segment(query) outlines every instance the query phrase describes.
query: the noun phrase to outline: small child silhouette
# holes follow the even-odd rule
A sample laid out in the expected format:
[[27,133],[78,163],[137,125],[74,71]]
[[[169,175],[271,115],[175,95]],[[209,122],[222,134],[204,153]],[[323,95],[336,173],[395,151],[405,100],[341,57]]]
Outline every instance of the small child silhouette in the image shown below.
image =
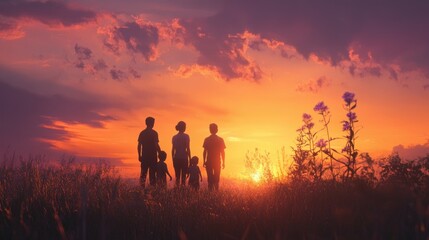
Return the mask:
[[195,190],[199,190],[200,186],[200,180],[202,183],[202,177],[201,172],[198,166],[199,157],[193,156],[190,161],[190,165],[188,169],[188,175],[187,173],[189,180],[188,185]]
[[169,172],[167,166],[165,162],[167,155],[165,151],[161,151],[159,154],[159,161],[157,164],[157,182],[159,187],[167,189],[167,182],[166,180],[167,174],[170,178],[170,182],[172,179],[172,177]]

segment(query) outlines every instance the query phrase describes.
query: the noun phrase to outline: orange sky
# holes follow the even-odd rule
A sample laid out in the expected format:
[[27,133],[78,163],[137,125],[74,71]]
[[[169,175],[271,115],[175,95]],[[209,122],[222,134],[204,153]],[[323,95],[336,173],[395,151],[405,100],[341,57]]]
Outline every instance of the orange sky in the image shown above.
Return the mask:
[[[136,147],[138,134],[144,127],[144,120],[148,115],[156,118],[155,129],[159,134],[161,148],[171,155],[171,137],[175,134],[174,127],[179,120],[187,122],[187,132],[191,138],[191,153],[202,158],[202,142],[209,134],[208,125],[213,122],[219,124],[219,135],[224,138],[227,146],[225,176],[236,177],[243,173],[245,153],[256,148],[270,153],[273,162],[277,162],[278,153],[284,146],[289,160],[296,136],[296,129],[301,126],[301,117],[304,112],[312,114],[316,122],[318,118],[312,107],[320,101],[324,101],[332,113],[331,131],[333,136],[342,137],[340,122],[345,118],[341,96],[346,91],[354,92],[358,101],[357,111],[360,131],[357,146],[360,151],[368,152],[377,157],[389,154],[395,146],[402,145],[411,150],[415,146],[429,147],[429,114],[428,79],[420,68],[398,71],[399,78],[394,79],[387,73],[392,69],[406,69],[396,61],[385,63],[371,55],[379,50],[371,49],[363,53],[356,50],[355,42],[349,43],[347,51],[348,55],[335,64],[316,51],[308,56],[299,48],[281,37],[269,39],[269,33],[250,30],[231,32],[222,56],[212,53],[212,48],[178,33],[181,28],[190,33],[190,27],[181,22],[181,16],[176,16],[168,11],[162,13],[141,11],[140,15],[133,15],[124,10],[111,16],[108,8],[98,11],[96,20],[65,26],[61,24],[46,24],[41,17],[30,15],[25,18],[4,15],[19,26],[15,31],[20,31],[16,38],[12,38],[12,31],[6,32],[0,40],[0,69],[2,73],[1,81],[13,87],[38,96],[36,100],[45,97],[55,106],[54,96],[58,95],[68,99],[94,103],[95,107],[79,103],[87,114],[78,119],[79,107],[69,116],[66,109],[60,109],[53,113],[48,109],[37,117],[48,117],[53,121],[25,122],[40,131],[49,129],[55,132],[64,131],[59,136],[40,133],[21,137],[53,145],[48,149],[87,157],[120,159],[124,165],[120,166],[123,176],[136,177],[139,171]],[[152,39],[155,43],[147,48],[139,48],[139,37],[148,37],[148,31],[127,39],[129,32],[123,32],[115,38],[111,35],[120,33],[119,26],[131,22],[141,27],[156,26],[159,40]],[[202,39],[217,36],[219,30],[203,25],[196,30]],[[198,9],[193,11],[197,17],[213,14],[218,10]],[[348,68],[353,63],[362,74],[351,74]],[[369,74],[364,71],[370,68],[380,68],[381,74]],[[94,2],[87,6],[80,4],[79,9],[93,9],[99,5]],[[339,139],[333,146],[341,149],[344,143]],[[116,47],[114,51],[107,49],[109,40]],[[167,160],[170,172],[173,172],[170,155]],[[101,58],[106,66],[96,65]],[[3,148],[8,144],[4,138],[1,143]],[[13,148],[20,149],[20,144],[11,144]],[[303,26],[296,34],[302,34]],[[262,45],[257,48],[253,46],[257,43]],[[77,67],[79,62],[85,67]],[[19,128],[18,124],[9,126]]]

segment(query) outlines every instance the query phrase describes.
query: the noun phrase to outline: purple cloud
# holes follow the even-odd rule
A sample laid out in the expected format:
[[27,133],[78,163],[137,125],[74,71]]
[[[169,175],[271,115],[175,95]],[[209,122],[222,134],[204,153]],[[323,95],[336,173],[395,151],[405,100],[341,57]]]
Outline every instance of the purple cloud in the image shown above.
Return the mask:
[[22,38],[25,34],[17,23],[13,21],[2,19],[0,16],[0,39],[11,40]]
[[85,69],[85,65],[86,65],[84,61],[87,60],[91,59],[92,51],[88,48],[80,46],[77,43],[74,48],[76,56],[77,56],[77,61],[74,66],[80,69]]
[[15,23],[11,21],[6,21],[5,19],[1,19],[0,17],[0,30],[3,31],[7,31],[13,29],[15,29],[17,27],[16,23]]
[[194,46],[199,53],[198,64],[208,66],[216,67],[225,78],[233,78],[244,75],[242,71],[236,71],[237,67],[245,67],[249,65],[249,59],[240,52],[244,40],[235,37],[247,31],[258,35],[262,38],[284,42],[294,47],[298,53],[308,59],[314,54],[318,59],[335,66],[351,67],[349,72],[381,76],[385,70],[389,76],[396,78],[398,73],[416,70],[429,75],[429,30],[429,5],[425,1],[413,0],[388,0],[374,1],[368,0],[339,2],[335,1],[303,1],[297,0],[275,1],[247,0],[224,1],[223,8],[216,14],[209,17],[183,20],[179,23],[186,28],[185,43]]
[[429,84],[425,84],[423,87],[424,90],[429,90]]
[[95,101],[88,102],[88,101],[70,99],[60,95],[46,96],[40,95],[0,82],[0,150],[4,150],[8,147],[21,152],[26,153],[48,152],[53,151],[52,146],[48,143],[39,139],[58,140],[65,140],[70,137],[70,133],[59,127],[49,127],[57,120],[72,124],[76,123],[85,124],[92,127],[98,128],[102,128],[104,122],[116,120],[113,116],[102,115],[97,113],[105,107],[103,103]]
[[[90,73],[94,75],[100,71],[106,70],[109,67],[103,59],[99,59],[96,61],[93,60],[93,54],[92,50],[86,47],[76,44],[74,48],[75,53],[77,60],[75,63],[75,67]],[[136,79],[141,77],[138,71],[131,67],[128,69],[128,73],[120,69],[118,69],[114,66],[109,72],[111,79],[118,81],[123,81],[128,79],[129,74]]]
[[83,70],[92,74],[95,74],[100,71],[105,70],[109,67],[103,59],[93,60],[93,53],[91,49],[76,44],[74,48],[76,57],[77,59],[75,63],[75,67],[79,69]]
[[419,144],[411,146],[406,147],[402,145],[394,146],[392,152],[394,153],[398,153],[399,156],[407,160],[411,160],[416,159],[420,157],[424,157],[428,155],[429,153],[429,139],[427,142],[423,144]]
[[127,74],[124,72],[122,70],[113,68],[113,69],[110,70],[110,74],[112,79],[120,82],[128,79]]
[[75,53],[77,56],[78,60],[87,60],[91,59],[92,55],[92,51],[88,48],[81,46],[80,47],[77,43],[74,48],[75,52]]
[[159,42],[160,37],[159,34],[159,29],[155,26],[147,24],[139,24],[135,22],[128,22],[123,25],[118,27],[114,27],[109,35],[109,38],[105,39],[104,43],[107,48],[116,53],[118,53],[120,48],[120,44],[124,43],[127,49],[132,52],[140,54],[144,57],[146,61],[151,61],[157,58],[157,50],[156,48]]
[[74,8],[62,2],[56,1],[0,1],[0,15],[4,17],[19,19],[24,18],[38,21],[50,26],[62,25],[67,27],[95,21],[97,16],[95,12],[89,10]]
[[[366,66],[356,66],[355,64],[351,64],[351,66],[349,66],[349,73],[354,76],[356,75],[360,77],[364,77],[367,75],[379,77],[382,76],[382,68],[378,66],[374,66],[370,67]],[[391,78],[396,79],[397,79],[397,73],[392,69],[388,69]]]
[[93,63],[93,66],[94,70],[98,71],[107,69],[108,67],[108,66],[104,60],[103,59],[99,59]]
[[134,68],[130,67],[129,69],[129,73],[136,79],[141,78],[141,77],[140,73],[136,70]]
[[226,80],[241,78],[253,81],[258,81],[262,79],[263,75],[263,71],[256,62],[247,55],[247,48],[260,49],[263,43],[260,41],[249,41],[248,37],[245,32],[238,31],[230,28],[235,25],[226,23],[224,19],[217,19],[221,22],[215,23],[208,19],[206,23],[192,20],[180,22],[186,29],[184,40],[186,44],[193,45],[200,54],[197,60],[197,64],[217,72],[220,76]]
[[329,86],[331,81],[324,76],[321,77],[315,80],[311,80],[311,81],[301,84],[297,86],[296,90],[300,92],[309,92],[316,93],[320,91],[320,90]]

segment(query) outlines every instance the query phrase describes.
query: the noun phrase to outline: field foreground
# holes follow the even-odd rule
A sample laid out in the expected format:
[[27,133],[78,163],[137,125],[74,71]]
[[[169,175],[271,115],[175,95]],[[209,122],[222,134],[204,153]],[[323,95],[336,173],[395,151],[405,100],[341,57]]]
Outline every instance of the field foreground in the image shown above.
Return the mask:
[[27,160],[15,165],[5,160],[0,167],[0,239],[142,239],[427,239],[428,235],[429,194],[426,185],[416,188],[415,183],[393,182],[375,185],[363,180],[357,179],[342,182],[324,181],[313,182],[299,181],[258,186],[243,183],[223,184],[219,192],[209,192],[204,189],[196,193],[188,189],[150,190],[143,190],[134,183],[122,180],[108,167],[102,165],[96,166],[77,166],[70,162],[64,161],[56,166],[44,164],[37,160]]

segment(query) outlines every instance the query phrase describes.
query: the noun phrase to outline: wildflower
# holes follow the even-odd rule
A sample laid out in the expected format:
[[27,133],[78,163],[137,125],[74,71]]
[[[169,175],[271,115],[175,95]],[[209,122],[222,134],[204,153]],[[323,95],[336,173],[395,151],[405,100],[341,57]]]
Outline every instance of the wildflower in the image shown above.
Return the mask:
[[351,149],[349,145],[346,145],[342,150],[341,152],[346,152],[347,153],[351,151]]
[[348,117],[350,121],[355,121],[357,117],[357,116],[355,112],[349,112],[347,113],[347,117]]
[[327,140],[321,139],[320,140],[316,142],[316,147],[323,148],[325,148],[327,145]]
[[351,127],[350,122],[346,121],[343,121],[342,131],[343,130],[344,131],[348,131]]
[[355,96],[355,94],[350,92],[345,92],[342,97],[346,103],[347,107],[348,106],[352,105],[350,104],[356,101],[354,98]]
[[304,122],[308,122],[312,120],[312,118],[310,114],[304,113],[302,117]]
[[306,124],[306,126],[309,130],[313,128],[314,127],[314,123],[310,122],[311,123]]
[[315,109],[313,110],[319,113],[323,114],[323,113],[328,111],[328,107],[325,105],[323,101],[319,102],[313,109]]

